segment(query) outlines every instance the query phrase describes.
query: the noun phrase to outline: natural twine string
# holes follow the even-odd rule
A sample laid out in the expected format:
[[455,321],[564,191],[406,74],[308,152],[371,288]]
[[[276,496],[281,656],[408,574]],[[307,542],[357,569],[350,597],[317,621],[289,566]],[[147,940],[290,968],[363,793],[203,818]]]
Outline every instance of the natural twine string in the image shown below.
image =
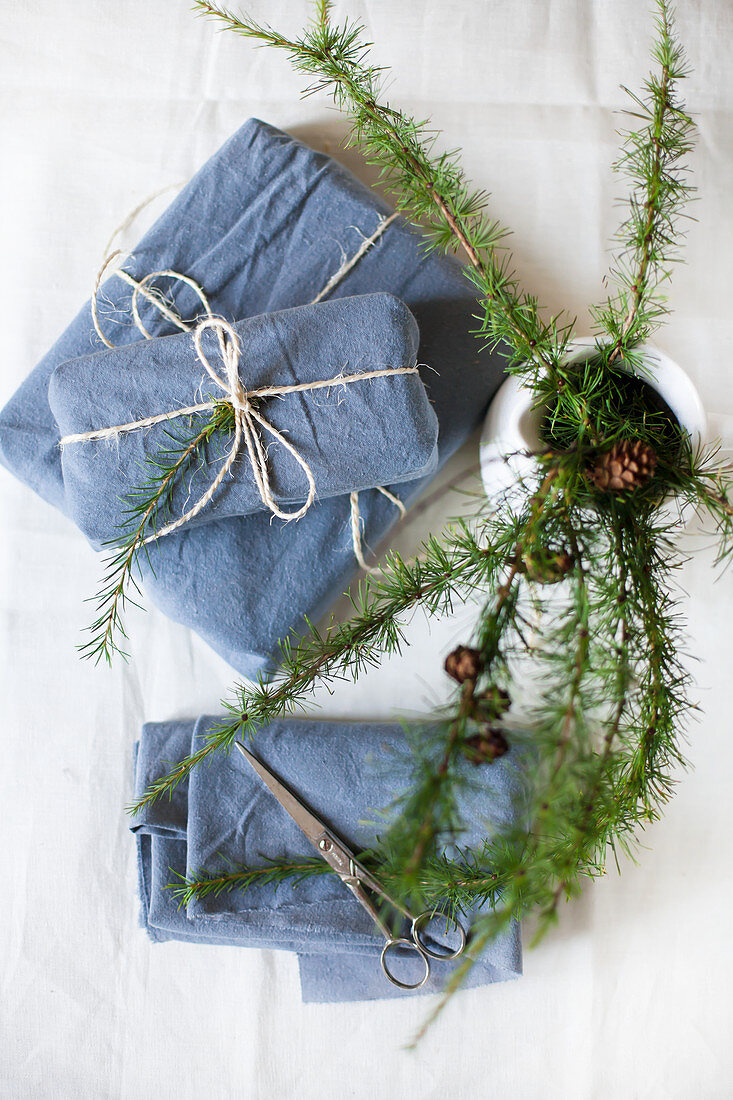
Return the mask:
[[[240,345],[236,332],[227,321],[214,315],[203,289],[192,278],[170,269],[152,272],[138,280],[118,267],[115,274],[133,288],[131,307],[135,325],[146,339],[154,339],[139,317],[139,297],[145,298],[170,322],[182,331],[191,331],[193,322],[184,320],[161,296],[146,285],[160,277],[170,277],[186,284],[196,293],[207,315],[192,332],[198,358],[211,378],[225,394],[235,413],[235,432],[229,452],[214,481],[191,509],[147,538],[145,544],[173,532],[199,514],[211,500],[236,460],[244,440],[260,497],[267,508],[275,515],[287,521],[300,518],[309,510],[315,497],[316,487],[310,466],[296,448],[259,413],[252,403],[256,399],[325,388],[394,375],[419,373],[417,367],[388,368],[288,386],[245,390],[239,378]],[[304,471],[309,487],[305,503],[294,512],[283,512],[272,496],[266,455],[257,424],[286,448]],[[119,425],[65,436],[60,441],[60,446],[115,437],[124,432],[138,430],[179,417],[212,410],[218,402],[208,401]],[[317,304],[332,291],[397,217],[396,213],[381,219],[374,233],[365,239],[353,257],[346,258],[311,304]],[[106,256],[96,278],[91,301],[92,320],[96,333],[108,348],[115,347],[101,329],[97,304],[101,285],[112,264],[125,254],[117,248]],[[366,572],[378,572],[364,559],[358,491],[350,493],[350,516],[353,550],[358,563]],[[202,338],[208,328],[216,333],[225,373],[224,378],[213,368],[203,349]],[[376,488],[405,515],[405,506],[397,496],[380,486]],[[110,246],[116,237],[155,195],[139,206],[113,234]]]
[[[355,491],[350,494],[350,516],[353,551],[358,563],[363,570],[370,573],[375,573],[380,571],[379,567],[369,565],[363,556],[361,527],[363,522],[360,515],[359,502],[359,493]],[[405,518],[406,512],[405,505],[399,498],[384,487],[378,485],[376,489],[398,508],[401,518]]]
[[395,212],[391,215],[381,219],[375,231],[371,236],[363,238],[363,243],[350,259],[345,256],[341,265],[324,287],[309,304],[317,304],[331,292],[354,267],[393,222],[399,217],[399,213]]

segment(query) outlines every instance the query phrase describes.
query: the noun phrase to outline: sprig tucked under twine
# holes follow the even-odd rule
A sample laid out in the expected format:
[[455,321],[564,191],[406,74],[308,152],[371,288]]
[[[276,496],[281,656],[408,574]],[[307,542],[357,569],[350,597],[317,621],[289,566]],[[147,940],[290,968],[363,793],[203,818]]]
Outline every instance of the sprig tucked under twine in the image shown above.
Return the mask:
[[[254,403],[258,399],[311,391],[381,378],[419,373],[417,366],[380,369],[346,375],[341,373],[328,379],[282,386],[278,385],[252,390],[245,389],[239,378],[241,347],[237,333],[227,321],[220,317],[210,316],[199,323],[193,333],[193,341],[198,359],[210,377],[225,394],[225,403],[234,411],[234,435],[229,451],[212,484],[193,506],[180,517],[146,537],[144,542],[148,543],[173,532],[198,515],[212,499],[240,453],[244,441],[260,497],[267,508],[277,517],[287,521],[299,519],[309,510],[315,498],[316,488],[312,470],[297,448],[258,411]],[[289,452],[304,471],[308,484],[308,492],[302,507],[287,513],[280,508],[272,495],[267,458],[257,424],[271,435]],[[178,418],[218,409],[222,401],[210,400],[121,424],[64,436],[60,441],[61,446],[84,442],[115,438],[122,433],[138,430]],[[204,333],[210,329],[216,333],[225,370],[225,377],[215,370],[203,349],[202,341]]]
[[[241,347],[236,331],[225,319],[214,315],[203,288],[192,278],[169,268],[149,273],[138,280],[119,267],[114,273],[132,288],[131,309],[134,324],[145,339],[154,339],[140,317],[139,298],[147,299],[175,328],[192,333],[196,355],[209,376],[223,392],[223,399],[201,402],[123,424],[63,436],[60,446],[117,437],[121,434],[209,411],[213,417],[193,439],[182,440],[178,451],[161,451],[158,458],[174,456],[173,462],[154,463],[163,472],[148,488],[131,490],[130,499],[143,497],[143,503],[130,505],[137,525],[127,539],[113,544],[117,551],[106,561],[110,578],[97,599],[99,616],[91,626],[92,640],[80,647],[83,655],[111,659],[116,629],[124,633],[120,615],[126,601],[126,591],[139,551],[154,541],[177,530],[197,516],[213,498],[245,445],[261,500],[273,515],[286,521],[297,520],[307,513],[315,498],[316,486],[311,468],[301,454],[255,407],[256,400],[396,375],[419,373],[418,366],[380,369],[305,383],[246,390],[239,378]],[[150,532],[165,503],[170,500],[176,480],[217,429],[230,424],[234,431],[230,448],[212,484],[185,514]],[[277,504],[271,492],[267,457],[258,426],[288,450],[305,474],[309,488],[303,505],[294,511],[284,512]],[[206,316],[202,321],[186,320],[152,286],[155,279],[170,277],[190,287],[202,303]],[[334,289],[399,215],[395,214],[381,218],[376,229],[350,258],[344,254],[340,267],[310,304],[317,304]],[[114,347],[101,328],[98,306],[100,288],[113,263],[125,255],[118,248],[106,256],[97,275],[91,301],[92,322],[97,335],[107,347]],[[364,559],[358,491],[350,494],[350,522],[353,552],[360,567],[369,572],[377,571]],[[216,334],[225,374],[214,369],[203,348],[203,335],[209,329]],[[405,516],[404,502],[381,485],[377,489]],[[122,227],[111,237],[110,247]]]

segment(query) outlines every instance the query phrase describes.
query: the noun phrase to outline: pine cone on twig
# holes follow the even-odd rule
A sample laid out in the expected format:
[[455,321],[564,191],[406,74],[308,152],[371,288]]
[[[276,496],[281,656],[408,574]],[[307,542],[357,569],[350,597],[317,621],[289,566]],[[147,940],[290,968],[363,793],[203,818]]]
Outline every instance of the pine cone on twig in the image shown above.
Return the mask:
[[476,680],[481,672],[482,664],[481,654],[475,649],[464,646],[459,646],[447,656],[444,666],[446,673],[462,685],[466,680]]
[[658,461],[657,454],[651,445],[639,439],[631,440],[626,439],[615,442],[610,450],[598,456],[594,465],[588,470],[588,476],[595,488],[603,492],[618,492],[636,489],[645,484],[653,477]]
[[463,748],[465,756],[475,765],[491,762],[509,752],[509,744],[500,730],[490,727],[485,727],[483,731],[466,739]]
[[563,580],[572,569],[575,563],[575,557],[567,551],[556,551],[543,549],[529,551],[521,555],[520,572],[524,573],[529,581],[542,584],[552,584]]
[[484,691],[474,697],[475,713],[483,718],[486,722],[490,722],[501,719],[511,706],[511,699],[508,693],[494,684],[490,684]]

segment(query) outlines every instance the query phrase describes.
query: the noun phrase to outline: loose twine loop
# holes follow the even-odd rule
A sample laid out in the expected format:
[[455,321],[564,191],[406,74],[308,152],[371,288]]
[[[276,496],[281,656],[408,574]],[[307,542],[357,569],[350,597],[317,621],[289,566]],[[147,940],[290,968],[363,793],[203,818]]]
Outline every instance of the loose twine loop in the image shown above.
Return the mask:
[[[253,403],[258,399],[351,384],[377,378],[419,373],[417,366],[381,369],[349,375],[342,374],[315,382],[248,390],[242,385],[239,372],[241,346],[237,333],[229,322],[215,315],[201,286],[189,277],[170,269],[148,273],[139,280],[120,268],[113,273],[132,287],[131,308],[134,323],[145,339],[154,339],[140,318],[139,299],[144,297],[175,327],[192,334],[197,357],[212,381],[220,388],[235,414],[234,434],[228,453],[211,485],[185,514],[147,537],[145,543],[152,542],[180,528],[201,512],[214,496],[236,460],[244,442],[260,499],[273,515],[287,521],[300,519],[310,508],[316,496],[316,485],[310,466],[294,445],[263,416]],[[307,496],[302,506],[291,513],[283,511],[272,496],[267,456],[258,427],[270,435],[289,452],[302,469],[308,484]],[[176,418],[212,410],[219,403],[211,400],[123,424],[65,436],[60,441],[60,446],[115,437],[124,432],[139,430]],[[170,277],[190,287],[202,303],[207,316],[194,326],[194,321],[185,321],[149,284],[160,277]],[[381,220],[376,230],[350,258],[344,257],[341,265],[311,304],[315,304],[328,294],[355,265],[398,215],[394,214]],[[102,331],[99,319],[98,300],[101,285],[113,262],[124,254],[118,249],[106,256],[96,279],[91,301],[92,322],[98,336],[109,349],[115,346]],[[359,566],[369,572],[377,572],[379,568],[368,565],[363,554],[358,491],[350,493],[350,520],[353,550]],[[209,329],[215,333],[224,370],[223,375],[213,367],[203,347],[203,336]],[[383,486],[377,489],[405,516],[406,510],[402,501]],[[112,241],[152,198],[156,195],[137,208],[113,236]]]

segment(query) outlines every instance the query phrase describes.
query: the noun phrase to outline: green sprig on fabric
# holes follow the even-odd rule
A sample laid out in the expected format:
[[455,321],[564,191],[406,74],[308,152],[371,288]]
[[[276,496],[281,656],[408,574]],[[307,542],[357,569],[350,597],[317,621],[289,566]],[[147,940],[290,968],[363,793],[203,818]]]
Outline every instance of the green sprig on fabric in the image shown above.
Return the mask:
[[174,880],[166,887],[182,909],[194,902],[212,896],[216,898],[229,892],[245,890],[253,886],[279,885],[287,881],[291,889],[307,878],[331,871],[330,867],[321,858],[312,858],[268,863],[260,867],[231,867],[214,872],[205,870],[194,872],[188,877],[175,872]]
[[126,494],[125,519],[118,538],[107,544],[108,553],[104,560],[104,574],[99,591],[92,599],[97,615],[88,628],[91,637],[78,647],[82,656],[97,663],[103,660],[109,664],[115,653],[125,656],[118,640],[127,637],[124,622],[124,613],[128,603],[138,606],[130,591],[140,594],[138,581],[140,556],[144,554],[153,569],[148,547],[156,532],[169,520],[169,508],[175,489],[188,472],[207,464],[207,448],[217,436],[228,437],[234,426],[234,410],[229,402],[223,400],[216,403],[211,415],[200,428],[201,417],[191,418],[190,431],[167,429],[169,445],[146,457],[147,480]]

